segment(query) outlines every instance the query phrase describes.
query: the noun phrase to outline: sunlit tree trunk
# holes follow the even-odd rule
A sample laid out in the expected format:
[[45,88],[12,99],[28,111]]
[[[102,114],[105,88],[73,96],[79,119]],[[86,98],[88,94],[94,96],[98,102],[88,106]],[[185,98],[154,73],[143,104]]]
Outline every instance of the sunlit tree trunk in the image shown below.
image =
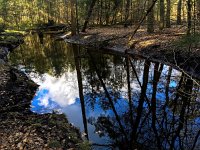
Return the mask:
[[180,0],[178,1],[177,10],[177,25],[181,25],[182,21],[181,17],[182,5],[182,0]]
[[167,0],[167,5],[166,18],[166,27],[169,28],[171,27],[171,23],[170,19],[171,13],[171,0]]

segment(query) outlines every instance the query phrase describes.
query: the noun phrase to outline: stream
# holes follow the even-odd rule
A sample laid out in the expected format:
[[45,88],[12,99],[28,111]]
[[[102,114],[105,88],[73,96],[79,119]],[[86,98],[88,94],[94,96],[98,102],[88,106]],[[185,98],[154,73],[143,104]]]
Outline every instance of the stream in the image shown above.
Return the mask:
[[193,79],[181,72],[169,66],[136,57],[128,56],[127,57],[116,54],[109,54],[97,49],[95,50],[68,44],[64,41],[55,39],[52,35],[44,35],[44,39],[39,38],[36,33],[25,38],[25,42],[12,52],[9,59],[12,65],[24,72],[32,80],[39,85],[39,87],[32,101],[30,108],[33,112],[41,114],[48,113],[64,113],[69,121],[81,131],[83,138],[88,139],[92,144],[94,149],[127,149],[130,147],[141,149],[200,149],[200,92],[199,79]]

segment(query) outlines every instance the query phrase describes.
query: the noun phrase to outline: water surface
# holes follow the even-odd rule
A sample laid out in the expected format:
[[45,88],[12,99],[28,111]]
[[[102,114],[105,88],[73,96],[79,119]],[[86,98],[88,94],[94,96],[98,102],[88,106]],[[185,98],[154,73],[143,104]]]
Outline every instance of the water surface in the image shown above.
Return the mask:
[[37,113],[50,113],[55,112],[60,113],[64,113],[70,122],[75,126],[79,128],[84,136],[88,129],[88,139],[95,145],[93,149],[127,149],[131,147],[141,149],[200,149],[200,104],[199,79],[193,79],[187,75],[169,66],[162,64],[142,59],[129,57],[123,57],[113,54],[107,54],[103,53],[99,50],[91,50],[76,46],[67,44],[63,41],[56,41],[52,35],[45,35],[42,41],[36,34],[26,37],[24,44],[19,47],[10,57],[11,63],[23,71],[34,81],[40,85],[32,101],[31,110]]

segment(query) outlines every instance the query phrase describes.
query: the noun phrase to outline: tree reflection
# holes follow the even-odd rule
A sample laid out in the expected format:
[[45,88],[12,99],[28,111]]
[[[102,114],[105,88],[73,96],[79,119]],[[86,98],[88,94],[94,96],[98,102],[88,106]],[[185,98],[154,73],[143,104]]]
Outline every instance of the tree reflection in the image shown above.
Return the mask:
[[[123,81],[118,85],[126,86],[129,84],[137,83],[141,89],[137,90],[133,87],[131,93],[135,104],[132,104],[133,118],[130,118],[130,106],[128,103],[128,96],[123,97],[123,91],[119,90],[112,86],[111,75],[103,80],[107,87],[112,87],[109,91],[110,95],[112,95],[112,101],[119,117],[124,131],[128,138],[128,144],[124,137],[121,128],[115,116],[111,113],[103,113],[97,117],[90,117],[88,122],[95,126],[95,131],[101,136],[109,136],[115,146],[116,146],[120,149],[133,149],[137,148],[142,149],[187,149],[191,148],[196,149],[200,148],[199,133],[200,126],[199,117],[200,113],[195,108],[200,108],[199,99],[199,87],[195,84],[191,78],[172,69],[172,67],[168,67],[158,63],[152,63],[146,60],[143,67],[139,62],[141,60],[133,60],[131,65],[133,65],[132,68],[137,68],[136,64],[140,64],[140,69],[133,71],[132,74],[136,74],[126,78],[126,74],[123,73],[124,68],[123,64],[119,65],[122,69],[118,69],[118,75],[121,74],[118,81]],[[105,101],[106,97],[103,90],[99,95],[96,95],[95,104],[100,106],[105,111],[105,107],[102,105],[102,101]],[[122,99],[128,105],[121,110],[116,106],[121,104]],[[140,70],[143,68],[143,76],[142,81],[137,82],[139,78],[137,74],[141,74]],[[126,58],[122,63],[126,63],[126,70],[130,68],[127,67],[128,64]],[[130,87],[127,87],[126,95],[130,92]],[[115,97],[113,93],[119,91],[118,96]],[[116,68],[114,63],[112,68],[110,68],[111,72],[113,68]],[[131,119],[133,119],[133,125],[131,125]],[[91,102],[89,97],[87,103]],[[127,82],[125,81],[129,78],[131,79]],[[95,85],[93,85],[93,91],[95,89]],[[108,107],[108,108],[112,111],[112,107]],[[152,71],[154,76],[150,75]],[[129,146],[130,142],[132,146]],[[87,95],[89,95],[89,90]],[[103,98],[96,99],[100,97]]]
[[74,59],[76,68],[78,83],[79,90],[79,94],[81,105],[82,115],[84,127],[84,131],[86,135],[84,136],[88,139],[86,140],[89,140],[88,133],[87,122],[85,110],[85,102],[83,92],[83,87],[82,78],[80,64],[81,64],[81,60],[79,58],[78,60],[79,52],[79,48],[78,46],[73,44],[72,47],[74,54]]
[[48,73],[52,75],[59,76],[63,74],[66,70],[75,70],[75,68],[72,49],[63,41],[55,41],[55,39],[50,35],[43,35],[43,43],[41,43],[41,40],[37,33],[29,36],[28,35],[25,39],[25,43],[18,48],[14,52],[10,57],[11,61],[14,65],[18,64],[22,65],[26,67],[26,70],[34,70],[40,74]]

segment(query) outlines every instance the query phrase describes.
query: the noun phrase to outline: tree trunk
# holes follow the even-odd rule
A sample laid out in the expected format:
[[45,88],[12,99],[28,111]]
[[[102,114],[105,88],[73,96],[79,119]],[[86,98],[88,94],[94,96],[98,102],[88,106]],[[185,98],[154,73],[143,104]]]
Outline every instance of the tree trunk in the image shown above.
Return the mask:
[[3,26],[5,26],[7,21],[7,5],[8,5],[6,0],[3,0],[2,5],[3,13],[2,14],[3,22]]
[[167,6],[166,19],[166,27],[169,28],[171,27],[171,23],[170,19],[171,13],[171,0],[167,0]]
[[72,36],[76,34],[76,25],[77,27],[76,22],[76,4],[75,0],[70,0],[71,12],[71,28]]
[[197,25],[200,25],[200,0],[198,0],[196,1],[197,5],[196,3],[197,7],[196,5],[197,11]]
[[100,0],[100,13],[99,22],[101,26],[103,24],[102,20],[103,10],[102,11],[103,7],[103,0]]
[[78,35],[79,33],[79,21],[78,18],[79,20],[78,13],[78,1],[76,0],[76,27]]
[[164,0],[160,0],[160,15],[159,28],[161,31],[164,27],[165,17],[165,11]]
[[187,3],[188,10],[187,13],[187,19],[188,25],[187,29],[188,27],[187,31],[187,35],[190,35],[191,33],[191,28],[192,24],[191,17],[192,17],[191,10],[192,7],[191,0],[188,0]]
[[117,18],[117,12],[119,8],[120,4],[121,3],[116,0],[114,3],[114,6],[112,10],[113,13],[112,20],[111,24],[116,24]]
[[[153,33],[154,31],[154,8],[152,8],[147,17],[147,32],[149,33]],[[148,8],[150,8],[152,6],[153,0],[148,0]]]
[[96,0],[92,0],[89,8],[88,13],[85,20],[82,30],[82,32],[86,32],[85,31],[89,22],[89,20],[91,16],[93,9],[94,5],[95,7]]
[[125,12],[125,16],[124,27],[128,27],[128,23],[129,13],[130,4],[130,0],[126,0],[126,5]]
[[182,0],[180,0],[178,1],[177,10],[177,25],[181,25],[182,21],[181,22],[181,18],[182,4]]
[[110,13],[110,1],[106,1],[105,4],[105,8],[106,12],[105,17],[106,25],[109,25]]

